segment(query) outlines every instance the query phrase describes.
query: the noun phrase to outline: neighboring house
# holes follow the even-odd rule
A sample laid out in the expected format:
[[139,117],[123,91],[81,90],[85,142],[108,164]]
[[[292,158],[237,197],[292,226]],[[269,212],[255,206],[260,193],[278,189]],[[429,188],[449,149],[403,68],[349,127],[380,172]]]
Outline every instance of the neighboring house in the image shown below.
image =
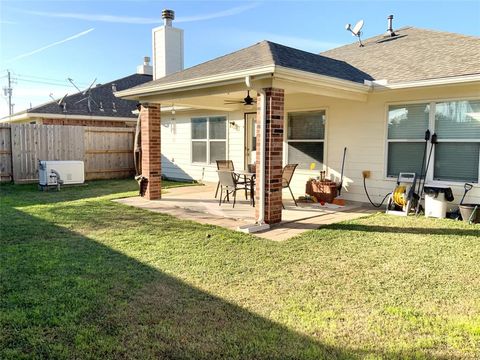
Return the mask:
[[[160,198],[159,174],[174,178],[217,181],[215,159],[232,159],[237,169],[243,169],[248,163],[257,162],[257,196],[261,203],[256,208],[259,222],[275,223],[281,220],[281,167],[288,163],[299,163],[292,185],[296,197],[305,193],[305,182],[325,169],[329,178],[339,180],[343,150],[347,146],[343,197],[348,200],[367,202],[363,186],[362,170],[369,170],[368,189],[374,200],[378,201],[394,188],[398,172],[421,172],[425,129],[438,134],[439,143],[434,148],[426,179],[427,183],[451,185],[458,203],[466,181],[479,185],[480,139],[480,39],[471,36],[407,27],[365,40],[362,48],[356,43],[318,54],[314,54],[266,41],[187,69],[183,70],[183,36],[178,36],[179,30],[171,27],[172,13],[164,13],[165,25],[154,30],[154,81],[115,94],[142,103],[142,134],[144,175],[149,179],[147,198]],[[242,104],[231,104],[231,100],[242,100],[248,91],[257,101],[256,108]],[[174,30],[180,51],[172,50],[169,36]],[[469,193],[470,201],[480,202],[480,189],[476,188]],[[165,70],[167,63],[182,61],[174,73]],[[309,170],[312,162],[316,163],[316,170]],[[183,110],[171,111],[172,105]],[[161,146],[161,168],[158,159]]]
[[67,125],[90,126],[117,127],[135,126],[138,115],[131,112],[137,110],[137,101],[116,98],[113,93],[115,91],[121,91],[148,82],[152,80],[152,68],[149,64],[149,58],[144,58],[144,65],[139,65],[135,74],[103,84],[97,84],[92,87],[89,93],[79,92],[54,101],[31,108],[8,117],[3,118],[0,122],[5,123],[25,123],[51,125]]

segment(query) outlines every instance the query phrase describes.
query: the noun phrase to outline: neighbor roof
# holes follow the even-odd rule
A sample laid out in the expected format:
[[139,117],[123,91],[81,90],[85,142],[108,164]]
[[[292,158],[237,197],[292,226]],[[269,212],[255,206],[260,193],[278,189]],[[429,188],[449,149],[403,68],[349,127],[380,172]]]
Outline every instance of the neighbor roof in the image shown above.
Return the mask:
[[363,41],[365,47],[359,47],[358,42],[323,52],[320,55],[345,62],[369,75],[376,80],[387,80],[389,84],[460,76],[467,75],[480,74],[480,38],[453,33],[423,29],[412,27],[406,27],[395,31],[397,36],[390,38],[385,38],[381,35]]
[[237,71],[247,70],[270,65],[273,66],[277,65],[289,68],[361,83],[366,79],[372,80],[369,75],[353,67],[344,61],[333,59],[327,57],[293,48],[265,40],[243,49],[200,64],[184,70],[136,87],[138,89],[158,84],[165,84],[194,79]]
[[[112,84],[115,84],[118,91],[127,89],[152,80],[152,75],[134,74],[129,76],[103,84],[92,87],[91,92],[91,98],[99,105],[102,103],[104,111],[101,111],[97,105],[91,102],[91,112],[89,112],[87,105],[87,100],[77,102],[87,97],[81,93],[77,93],[67,96],[65,100],[66,106],[66,112],[64,112],[62,107],[58,105],[58,101],[54,101],[28,109],[23,113],[73,115],[82,115],[90,117],[127,117],[136,118],[136,115],[132,114],[132,110],[135,110],[137,102],[132,100],[127,100],[115,97],[112,90]],[[114,111],[113,102],[115,106],[116,111]]]

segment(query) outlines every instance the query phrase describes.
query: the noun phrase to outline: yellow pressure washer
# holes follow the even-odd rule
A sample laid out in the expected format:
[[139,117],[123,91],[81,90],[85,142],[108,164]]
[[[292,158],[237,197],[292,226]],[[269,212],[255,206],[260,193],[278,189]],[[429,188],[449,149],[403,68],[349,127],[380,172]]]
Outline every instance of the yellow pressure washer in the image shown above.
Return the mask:
[[419,198],[415,191],[418,179],[416,173],[399,173],[397,179],[396,186],[390,195],[387,202],[386,213],[389,214],[403,216],[407,216],[412,210],[415,211]]

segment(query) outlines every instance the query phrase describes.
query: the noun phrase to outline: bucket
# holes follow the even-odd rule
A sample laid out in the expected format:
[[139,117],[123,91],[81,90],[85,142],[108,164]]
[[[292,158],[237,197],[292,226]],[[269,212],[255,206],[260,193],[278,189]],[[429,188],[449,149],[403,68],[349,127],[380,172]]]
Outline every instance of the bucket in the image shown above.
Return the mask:
[[480,204],[462,204],[464,205],[459,205],[460,212],[463,220],[467,222],[468,222],[475,208],[475,206],[478,206],[476,213],[473,218],[472,221],[474,223],[480,223]]

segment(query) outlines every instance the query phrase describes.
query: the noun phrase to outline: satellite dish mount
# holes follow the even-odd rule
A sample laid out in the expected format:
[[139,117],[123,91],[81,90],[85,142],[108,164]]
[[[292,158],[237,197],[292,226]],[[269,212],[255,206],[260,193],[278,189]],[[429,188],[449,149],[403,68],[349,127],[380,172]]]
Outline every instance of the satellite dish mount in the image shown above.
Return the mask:
[[360,48],[361,47],[365,47],[364,46],[361,40],[361,36],[362,32],[361,31],[364,25],[364,21],[362,20],[358,21],[352,29],[351,24],[346,24],[345,28],[346,30],[351,32],[354,37],[355,35],[358,39]]

